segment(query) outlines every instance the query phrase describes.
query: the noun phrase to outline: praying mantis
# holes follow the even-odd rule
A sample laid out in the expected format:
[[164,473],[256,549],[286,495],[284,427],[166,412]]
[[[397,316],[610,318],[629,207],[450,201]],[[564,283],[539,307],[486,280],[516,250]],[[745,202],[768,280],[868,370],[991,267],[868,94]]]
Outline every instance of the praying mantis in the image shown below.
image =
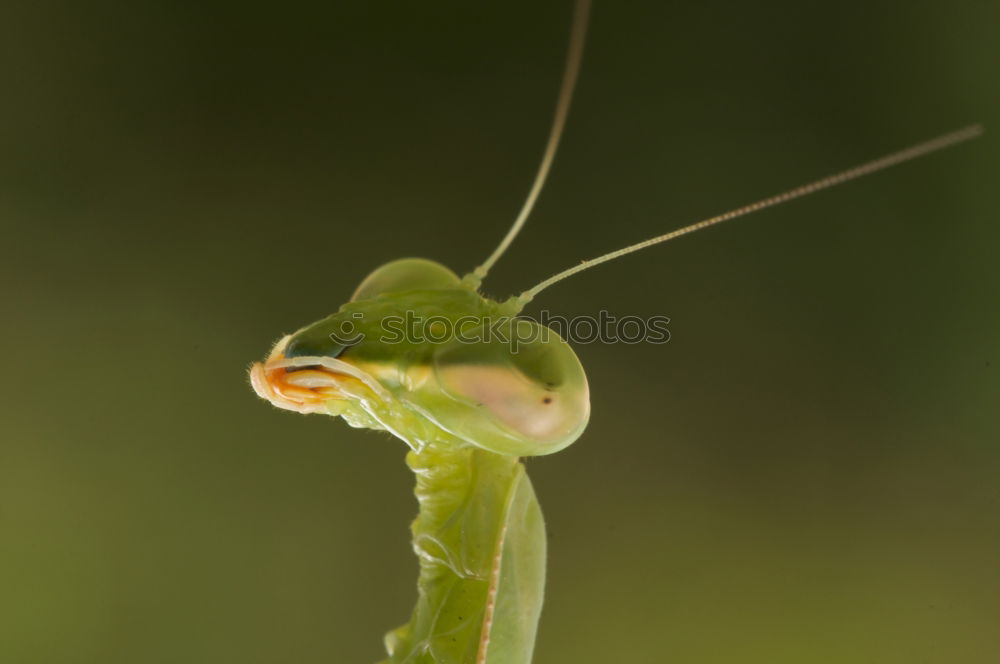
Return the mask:
[[[285,410],[341,416],[350,426],[387,431],[408,444],[407,464],[415,474],[419,513],[410,530],[420,566],[417,603],[408,622],[385,636],[389,664],[529,664],[544,596],[546,545],[544,518],[520,457],[554,454],[576,441],[585,430],[591,409],[586,373],[568,342],[557,333],[519,315],[525,305],[549,287],[584,270],[651,246],[824,189],[979,136],[982,127],[970,126],[833,175],[578,264],[503,302],[480,294],[481,283],[524,226],[548,176],[562,134],[581,63],[591,1],[576,0],[567,59],[551,131],[536,178],[517,218],[492,255],[464,277],[433,261],[408,257],[382,265],[361,282],[349,302],[329,316],[279,339],[264,362],[254,363],[249,375],[256,394]],[[426,334],[414,335],[400,321],[427,321]]]

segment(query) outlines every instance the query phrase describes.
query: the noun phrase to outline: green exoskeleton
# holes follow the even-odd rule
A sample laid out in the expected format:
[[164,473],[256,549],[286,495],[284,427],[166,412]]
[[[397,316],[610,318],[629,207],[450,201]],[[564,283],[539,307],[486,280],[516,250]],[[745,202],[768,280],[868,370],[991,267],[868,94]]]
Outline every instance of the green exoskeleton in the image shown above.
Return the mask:
[[[572,443],[582,433],[589,416],[588,386],[582,366],[567,343],[546,330],[511,330],[538,324],[510,317],[516,312],[509,303],[490,302],[442,265],[422,259],[402,259],[379,268],[360,285],[353,299],[335,314],[280,340],[265,364],[255,366],[251,375],[257,392],[277,405],[292,410],[340,415],[353,426],[388,430],[410,445],[407,462],[416,475],[420,515],[412,525],[413,545],[420,561],[419,599],[410,623],[390,633],[386,640],[391,662],[453,663],[493,662],[529,662],[542,600],[545,569],[545,537],[541,511],[519,457],[552,453]],[[387,321],[402,322],[409,316],[452,330],[462,338],[414,340],[395,333]],[[525,340],[514,353],[506,339],[511,331]],[[341,338],[345,329],[353,336],[349,341]]]
[[[577,0],[567,63],[549,142],[530,194],[514,225],[488,260],[463,278],[436,262],[411,257],[379,267],[359,285],[350,301],[335,313],[279,340],[266,360],[251,367],[251,383],[258,394],[282,409],[340,416],[352,426],[388,431],[408,444],[407,464],[415,472],[419,515],[412,524],[413,546],[419,560],[418,601],[408,622],[386,635],[387,662],[414,664],[529,664],[543,598],[547,541],[542,514],[520,457],[555,453],[576,441],[585,429],[591,409],[586,374],[569,344],[554,332],[518,315],[526,303],[548,286],[601,262],[879,170],[978,135],[982,128],[972,126],[789,191],[581,263],[504,302],[481,296],[479,284],[522,227],[543,185],[561,135],[581,58],[590,1]],[[415,335],[410,321],[423,324]]]

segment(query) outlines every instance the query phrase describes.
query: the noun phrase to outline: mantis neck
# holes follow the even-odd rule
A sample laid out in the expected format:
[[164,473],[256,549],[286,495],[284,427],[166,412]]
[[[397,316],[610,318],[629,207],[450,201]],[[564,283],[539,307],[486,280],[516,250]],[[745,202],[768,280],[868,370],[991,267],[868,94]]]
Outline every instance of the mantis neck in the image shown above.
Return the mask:
[[417,474],[416,494],[421,510],[412,525],[413,547],[419,559],[418,601],[409,622],[386,635],[390,664],[529,664],[531,656],[544,585],[545,540],[543,519],[524,467],[516,457],[502,456],[476,448],[431,445],[419,452],[409,452],[406,463]]

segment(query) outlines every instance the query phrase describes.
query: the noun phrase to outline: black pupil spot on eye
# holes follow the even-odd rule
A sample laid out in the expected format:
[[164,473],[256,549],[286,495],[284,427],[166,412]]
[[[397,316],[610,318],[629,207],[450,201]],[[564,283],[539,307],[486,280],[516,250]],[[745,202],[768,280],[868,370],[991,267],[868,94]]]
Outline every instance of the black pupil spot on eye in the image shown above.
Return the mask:
[[553,401],[552,397],[548,396],[547,396],[543,398],[543,403],[548,404],[549,404]]

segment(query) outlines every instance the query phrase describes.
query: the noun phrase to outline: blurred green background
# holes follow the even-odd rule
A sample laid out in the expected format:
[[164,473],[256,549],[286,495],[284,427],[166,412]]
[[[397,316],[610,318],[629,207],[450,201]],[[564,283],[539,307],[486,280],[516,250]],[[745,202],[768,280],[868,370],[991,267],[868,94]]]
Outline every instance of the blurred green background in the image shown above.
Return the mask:
[[[381,658],[381,634],[408,618],[417,571],[406,528],[416,509],[402,442],[330,419],[278,412],[252,395],[245,371],[278,336],[333,311],[370,269],[391,258],[418,254],[467,271],[492,250],[527,192],[546,136],[564,55],[571,2],[283,3],[7,0],[0,7],[0,215],[5,380],[0,383],[0,663],[365,663]],[[578,260],[779,191],[973,121],[988,125],[985,139],[608,265],[553,288],[534,304],[568,316],[597,312],[671,316],[672,341],[664,346],[577,346],[592,383],[593,424],[573,448],[528,463],[550,530],[550,577],[536,663],[988,663],[1000,661],[1000,319],[997,251],[1000,5],[993,1],[896,2],[597,2],[575,108],[551,180],[530,224],[487,283],[492,294],[509,295]]]

